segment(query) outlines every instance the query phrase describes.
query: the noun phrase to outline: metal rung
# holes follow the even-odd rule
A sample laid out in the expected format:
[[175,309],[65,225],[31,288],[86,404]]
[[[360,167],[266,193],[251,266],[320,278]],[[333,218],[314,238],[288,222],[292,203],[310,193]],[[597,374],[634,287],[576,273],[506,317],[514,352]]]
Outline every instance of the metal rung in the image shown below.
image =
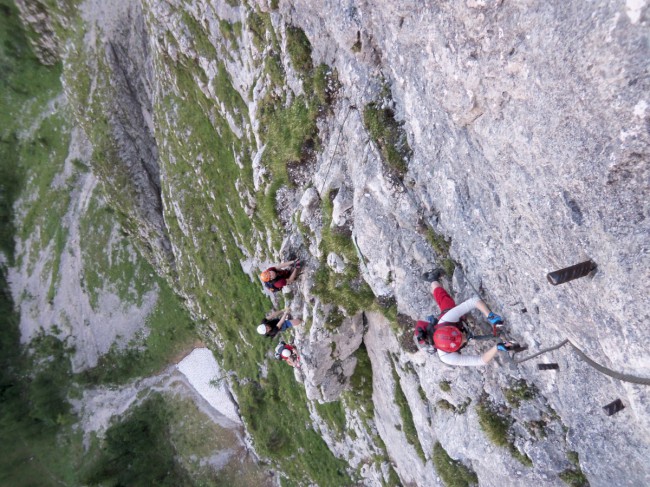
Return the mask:
[[607,415],[607,416],[611,416],[625,408],[625,407],[622,402],[621,399],[616,399],[616,400],[609,404],[603,407],[604,410]]
[[555,370],[559,369],[559,365],[556,363],[538,363],[536,367],[540,370]]

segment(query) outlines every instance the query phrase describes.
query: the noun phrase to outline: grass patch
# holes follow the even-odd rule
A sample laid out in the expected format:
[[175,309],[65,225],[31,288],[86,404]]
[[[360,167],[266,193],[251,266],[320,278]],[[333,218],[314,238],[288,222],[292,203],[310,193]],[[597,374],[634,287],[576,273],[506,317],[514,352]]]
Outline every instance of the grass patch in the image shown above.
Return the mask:
[[[318,485],[352,485],[351,480],[347,474],[345,461],[334,458],[324,441],[313,428],[305,406],[307,399],[302,387],[297,387],[290,367],[271,367],[266,379],[260,382],[254,382],[235,387],[248,430],[254,435],[256,448],[259,453],[280,463],[284,472],[294,482],[301,484],[309,479]],[[295,456],[297,448],[301,450],[301,455]]]
[[242,30],[242,26],[241,22],[231,23],[224,19],[219,19],[219,25],[220,31],[223,37],[229,41],[231,45],[233,50],[239,50],[239,43],[238,41],[241,36]]
[[373,378],[371,361],[364,343],[362,343],[353,356],[358,360],[353,374],[350,379],[350,390],[344,393],[345,402],[347,407],[355,410],[367,426],[369,421],[374,420],[374,404],[372,399],[373,387]]
[[436,406],[441,409],[449,411],[456,414],[464,414],[467,410],[468,407],[471,403],[471,399],[467,398],[464,402],[457,406],[453,404],[445,399],[441,399],[437,401]]
[[441,409],[453,412],[456,412],[456,407],[446,399],[441,399],[436,402],[436,406]]
[[395,383],[394,394],[394,402],[399,408],[402,421],[401,428],[406,437],[408,443],[413,445],[418,455],[423,462],[426,462],[426,458],[419,440],[409,404],[400,384],[400,379],[393,362],[392,367],[393,378]]
[[422,385],[418,385],[418,392],[423,402],[427,403],[428,401],[428,399],[424,390],[421,386]]
[[444,392],[449,392],[451,391],[451,387],[450,382],[446,380],[443,380],[439,382],[439,388]]
[[151,265],[139,257],[137,251],[123,232],[119,230],[119,220],[113,209],[104,203],[97,190],[91,198],[86,211],[80,218],[80,245],[84,264],[82,282],[88,295],[92,307],[97,310],[99,295],[107,290],[115,293],[123,303],[141,304],[144,294],[151,289],[151,277],[155,272]]
[[589,483],[587,478],[581,470],[567,469],[560,473],[559,476],[561,480],[571,487],[589,487]]
[[558,475],[565,483],[571,487],[589,487],[589,483],[580,466],[578,453],[574,451],[567,451],[567,459],[573,464],[575,468],[566,469]]
[[346,421],[345,408],[342,400],[335,401],[321,404],[317,402],[315,403],[315,407],[319,415],[331,428],[337,437],[342,438],[345,432]]
[[263,51],[269,43],[273,46],[278,46],[277,37],[274,31],[270,16],[270,14],[256,10],[250,13],[247,19],[247,25],[252,35],[252,42],[259,51]]
[[216,49],[208,37],[206,31],[208,30],[193,17],[187,11],[183,10],[182,13],[182,20],[189,32],[194,45],[194,48],[199,56],[211,59],[217,59],[218,55]]
[[302,77],[306,77],[310,76],[313,69],[313,64],[311,55],[312,51],[311,43],[302,29],[292,26],[287,26],[286,31],[286,48],[294,68]]
[[363,112],[363,116],[364,124],[371,138],[378,148],[386,165],[394,171],[401,180],[408,170],[408,161],[413,154],[408,144],[405,131],[403,129],[403,122],[398,122],[392,109],[387,108],[383,108],[378,104],[373,102],[365,106]]
[[504,395],[507,401],[512,407],[517,408],[520,406],[522,401],[526,401],[534,399],[537,394],[537,391],[534,385],[530,386],[524,379],[520,379],[515,381],[512,386],[503,390]]
[[[332,218],[332,202],[336,192],[331,192],[322,202],[322,212],[323,226],[320,250],[323,256],[318,270],[315,276],[315,284],[312,290],[313,294],[321,298],[324,302],[336,304],[345,311],[347,316],[352,316],[362,310],[374,308],[374,295],[370,287],[360,276],[358,267],[359,259],[350,234],[343,231],[331,229],[330,225]],[[331,251],[343,256],[348,263],[344,272],[339,274],[330,269],[326,262],[327,256]]]
[[446,275],[450,277],[452,276],[455,268],[455,263],[451,258],[449,252],[451,242],[446,240],[444,236],[435,232],[430,226],[427,226],[426,233],[426,237],[431,246],[441,259],[439,264],[444,270]]
[[433,449],[433,461],[436,471],[441,478],[446,487],[468,487],[478,485],[478,478],[475,472],[459,461],[451,458],[439,442],[436,442]]
[[217,96],[224,104],[226,108],[234,117],[238,121],[240,125],[244,123],[244,118],[248,116],[248,110],[246,104],[238,91],[234,89],[230,75],[227,71],[223,63],[219,61],[217,73],[212,82],[213,88]]
[[505,448],[510,452],[512,456],[525,466],[532,467],[533,465],[532,461],[525,453],[521,453],[514,444],[511,438],[510,428],[512,424],[512,419],[504,416],[497,412],[494,407],[482,400],[476,407],[477,412],[481,428],[486,434],[489,440],[496,445]]
[[[245,487],[264,484],[268,475],[263,466],[256,465],[246,453],[243,446],[238,447],[239,443],[236,432],[229,429],[222,428],[205,415],[191,399],[166,394],[164,398],[170,418],[169,427],[170,440],[175,450],[175,459],[192,477],[192,485],[205,486],[222,486]],[[229,450],[232,452],[234,448],[238,448],[228,463],[217,471],[207,460],[213,457],[215,453]]]
[[485,402],[481,402],[475,407],[479,418],[479,423],[482,429],[486,434],[489,440],[496,445],[502,447],[506,447],[510,444],[509,435],[509,431],[511,424],[511,420],[508,418],[501,415]]
[[277,191],[283,186],[292,185],[287,170],[288,164],[304,164],[313,157],[319,146],[317,119],[328,107],[338,86],[336,73],[325,64],[314,68],[311,58],[311,46],[303,31],[290,26],[287,27],[287,48],[292,64],[303,80],[304,94],[292,97],[289,104],[286,89],[285,73],[281,62],[279,45],[268,14],[254,12],[249,15],[248,24],[253,36],[253,42],[261,49],[269,43],[271,44],[266,57],[264,70],[271,81],[271,85],[265,97],[259,102],[257,117],[260,122],[260,135],[266,147],[263,160],[271,173],[271,183],[258,194],[258,214],[264,222],[277,222],[276,197]]

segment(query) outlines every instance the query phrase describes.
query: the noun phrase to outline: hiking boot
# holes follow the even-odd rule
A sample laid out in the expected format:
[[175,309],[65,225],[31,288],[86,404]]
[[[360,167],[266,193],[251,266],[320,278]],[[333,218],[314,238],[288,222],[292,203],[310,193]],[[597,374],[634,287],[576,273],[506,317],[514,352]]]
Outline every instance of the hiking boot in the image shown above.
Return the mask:
[[434,269],[426,272],[422,274],[422,279],[428,282],[430,282],[439,281],[440,277],[444,274],[444,270],[440,268],[436,268]]

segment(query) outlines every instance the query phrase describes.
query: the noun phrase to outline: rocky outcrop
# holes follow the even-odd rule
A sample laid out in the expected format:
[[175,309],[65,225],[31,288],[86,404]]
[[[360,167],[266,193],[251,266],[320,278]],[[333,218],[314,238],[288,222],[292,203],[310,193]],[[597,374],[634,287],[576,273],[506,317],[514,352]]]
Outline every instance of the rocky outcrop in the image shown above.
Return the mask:
[[[20,16],[25,26],[31,30],[35,35],[30,37],[30,41],[36,55],[41,63],[45,65],[53,65],[60,61],[60,42],[54,30],[54,22],[46,6],[41,1],[36,1],[16,0],[16,5],[20,12]],[[10,15],[10,12],[3,11],[3,15]]]
[[67,89],[72,92],[78,119],[94,144],[95,152],[92,162],[94,170],[109,189],[107,193],[109,200],[123,214],[125,230],[134,235],[142,253],[165,274],[173,274],[175,265],[163,212],[157,142],[154,137],[156,129],[153,116],[155,73],[149,38],[142,7],[139,3],[117,2],[109,6],[101,2],[86,2],[82,8],[82,16],[91,28],[85,36],[78,38],[73,48],[76,52],[67,56]]

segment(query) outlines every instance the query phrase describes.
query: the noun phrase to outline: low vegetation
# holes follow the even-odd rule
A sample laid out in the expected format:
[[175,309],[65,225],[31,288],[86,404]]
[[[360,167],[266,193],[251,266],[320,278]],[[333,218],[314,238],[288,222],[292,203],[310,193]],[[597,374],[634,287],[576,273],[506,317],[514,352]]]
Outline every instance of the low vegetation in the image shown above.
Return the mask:
[[426,461],[426,458],[418,437],[416,427],[413,419],[411,410],[406,397],[401,387],[400,378],[393,363],[392,367],[394,383],[394,403],[398,406],[402,420],[401,429],[405,436],[408,443],[412,445],[423,462]]
[[[236,371],[233,385],[244,421],[255,442],[256,450],[298,483],[350,484],[345,461],[335,458],[312,425],[304,389],[296,386],[292,368],[270,358],[269,350],[274,344],[259,338],[253,325],[272,307],[260,285],[241,271],[240,262],[247,257],[243,250],[253,253],[256,237],[263,241],[266,229],[272,229],[275,217],[266,212],[264,201],[273,200],[267,208],[276,211],[272,187],[259,194],[254,217],[250,218],[242,206],[242,191],[255,196],[248,141],[235,136],[221,110],[220,101],[208,98],[197,86],[198,68],[192,59],[181,59],[179,64],[164,66],[174,74],[167,92],[181,91],[183,97],[170,95],[155,108],[159,118],[157,138],[166,142],[160,153],[161,164],[166,174],[162,193],[173,195],[176,207],[168,209],[169,235],[179,250],[177,285],[190,295],[199,308],[203,321],[199,325],[229,345],[219,350],[217,358],[225,369]],[[264,127],[262,137],[267,146],[264,161],[269,167],[282,169],[302,145],[304,126],[309,109],[303,100],[295,100],[288,108],[270,98],[261,121]],[[270,39],[272,50],[276,38],[265,14],[253,13],[247,25],[265,46]],[[234,111],[240,110],[230,79],[222,75],[219,92],[235,103],[223,103]],[[335,406],[325,406],[329,420],[335,425],[341,424],[342,417],[334,410]],[[264,378],[260,377],[260,364],[268,363],[268,371]],[[180,126],[189,128],[181,134],[175,129]],[[271,186],[284,179],[280,175]],[[218,323],[218,328],[211,328],[210,323]],[[212,199],[210,192],[220,196]]]
[[365,345],[362,343],[353,356],[358,360],[353,374],[350,380],[350,390],[343,393],[347,407],[355,410],[367,426],[369,421],[374,419],[374,404],[372,399],[373,387],[373,378],[371,362]]
[[[347,316],[351,316],[362,310],[367,310],[373,306],[374,298],[372,291],[365,281],[359,276],[359,259],[350,234],[342,230],[334,230],[330,228],[332,219],[332,202],[337,192],[332,191],[322,202],[322,215],[323,227],[320,248],[323,257],[315,277],[315,285],[312,290],[313,294],[320,297],[324,302],[335,304],[344,310]],[[330,269],[327,263],[327,256],[331,251],[348,261],[344,273],[337,273]]]
[[537,391],[534,385],[530,385],[523,379],[518,379],[511,386],[503,390],[506,400],[512,407],[517,408],[521,405],[522,401],[526,401],[534,399],[537,394]]
[[464,414],[467,410],[468,407],[471,403],[471,399],[467,398],[464,402],[457,406],[453,404],[445,399],[441,399],[437,401],[436,405],[438,408],[452,412],[456,414]]
[[403,122],[396,121],[394,112],[391,108],[382,107],[380,103],[373,102],[365,106],[363,113],[363,118],[365,126],[371,138],[378,148],[382,156],[383,161],[394,171],[400,179],[404,177],[408,169],[408,162],[411,157],[412,153],[407,140],[405,131],[403,129]]
[[476,473],[459,461],[451,458],[438,441],[434,446],[432,459],[437,473],[441,478],[446,487],[468,487],[478,485],[478,478]]
[[340,400],[326,403],[314,403],[319,416],[325,421],[338,438],[342,438],[346,430],[346,418],[345,411],[346,407],[344,401]]
[[452,243],[446,239],[441,235],[437,233],[429,226],[427,226],[426,235],[428,241],[440,259],[439,262],[439,266],[443,268],[447,276],[452,277],[455,268],[455,264],[453,260],[450,256],[449,250]]
[[589,487],[589,482],[582,470],[580,466],[578,453],[574,451],[569,451],[567,454],[567,458],[574,466],[574,468],[570,468],[563,471],[559,474],[560,479],[564,481],[569,487]]
[[521,463],[526,466],[532,467],[533,464],[531,460],[526,454],[519,451],[512,440],[512,435],[510,430],[512,423],[512,419],[501,414],[495,409],[494,405],[490,404],[487,401],[483,400],[475,406],[481,428],[486,434],[489,440],[496,445],[507,449],[511,454],[515,458]]
[[156,306],[146,319],[147,334],[133,340],[128,348],[120,348],[113,346],[108,353],[100,357],[97,366],[83,372],[78,379],[83,383],[96,385],[103,384],[122,384],[133,378],[148,376],[159,372],[174,357],[185,350],[196,340],[197,332],[194,323],[178,297],[162,279],[156,278],[159,290]]

